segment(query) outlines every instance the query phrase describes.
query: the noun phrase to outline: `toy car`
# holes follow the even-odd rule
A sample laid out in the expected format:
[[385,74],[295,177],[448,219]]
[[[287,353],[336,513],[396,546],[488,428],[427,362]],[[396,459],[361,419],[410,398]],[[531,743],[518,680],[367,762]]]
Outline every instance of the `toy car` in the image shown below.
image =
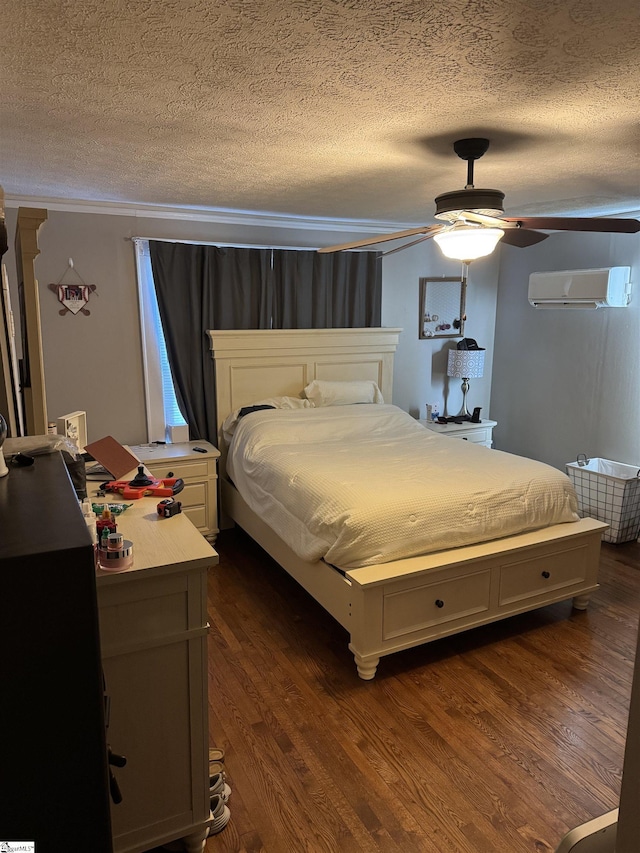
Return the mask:
[[180,513],[181,511],[181,503],[172,498],[168,498],[159,502],[157,506],[157,512],[160,517],[168,518]]

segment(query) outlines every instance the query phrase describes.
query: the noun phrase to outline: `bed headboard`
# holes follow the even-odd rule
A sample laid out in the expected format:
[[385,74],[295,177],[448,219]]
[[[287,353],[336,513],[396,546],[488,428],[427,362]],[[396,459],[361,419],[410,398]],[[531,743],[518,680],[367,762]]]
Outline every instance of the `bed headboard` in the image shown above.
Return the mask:
[[234,330],[208,331],[215,368],[218,441],[221,454],[221,473],[224,473],[224,460],[227,455],[220,427],[227,415],[238,408],[272,396],[299,396],[306,385],[314,379],[327,380],[372,380],[377,383],[386,402],[392,402],[393,360],[402,328],[357,328],[353,329]]

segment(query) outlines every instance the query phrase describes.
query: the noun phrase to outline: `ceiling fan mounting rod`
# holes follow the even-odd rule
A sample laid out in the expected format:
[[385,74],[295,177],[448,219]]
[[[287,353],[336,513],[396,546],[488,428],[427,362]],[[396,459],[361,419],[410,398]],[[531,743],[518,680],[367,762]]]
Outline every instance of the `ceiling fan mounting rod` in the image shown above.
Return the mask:
[[474,189],[474,162],[485,154],[489,147],[490,141],[484,138],[467,138],[458,140],[453,145],[455,153],[462,159],[467,161],[467,183],[465,189]]
[[467,164],[467,181],[464,189],[474,189],[474,160],[469,160]]

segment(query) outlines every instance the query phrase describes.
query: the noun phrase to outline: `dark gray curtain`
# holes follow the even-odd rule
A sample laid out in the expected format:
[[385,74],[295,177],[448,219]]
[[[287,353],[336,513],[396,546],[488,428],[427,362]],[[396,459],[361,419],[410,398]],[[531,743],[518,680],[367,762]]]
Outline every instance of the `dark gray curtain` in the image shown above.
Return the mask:
[[152,268],[159,309],[178,405],[189,426],[191,439],[205,439],[216,443],[215,390],[214,367],[206,329],[254,329],[270,327],[272,296],[271,251],[267,249],[243,249],[149,241]]
[[191,439],[205,439],[216,443],[215,380],[207,329],[314,328],[374,327],[381,325],[381,265],[376,252],[355,252],[321,255],[314,251],[228,248],[149,240],[152,269],[158,304],[178,405],[189,426]]
[[346,328],[375,327],[381,325],[381,262],[377,252],[343,252],[332,254],[320,254],[314,251],[275,250],[273,260],[273,328]]

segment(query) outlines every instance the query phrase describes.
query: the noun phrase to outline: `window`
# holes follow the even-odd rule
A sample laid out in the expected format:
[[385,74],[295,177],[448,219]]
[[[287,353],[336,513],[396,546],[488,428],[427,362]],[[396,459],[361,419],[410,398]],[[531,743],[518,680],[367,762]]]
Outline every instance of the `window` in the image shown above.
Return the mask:
[[[169,288],[165,297],[173,305],[165,319],[168,330],[175,322],[179,327],[196,322],[186,308],[189,304],[182,291],[196,293],[201,300],[203,287],[210,301],[207,317],[201,317],[202,328],[318,328],[379,326],[381,307],[381,269],[378,252],[345,253],[339,256],[319,255],[315,249],[288,249],[252,246],[221,246],[209,244],[176,245],[188,241],[159,241],[135,237],[145,385],[145,399],[149,441],[165,440],[166,424],[185,425],[178,408],[164,340],[151,261],[151,247],[160,289]],[[211,381],[206,381],[199,368],[189,369],[197,342],[185,339],[176,341],[175,367],[176,385],[189,412],[191,433],[203,436],[216,431]],[[196,281],[188,271],[193,260],[210,255],[215,264],[209,264]],[[178,271],[182,263],[186,264],[184,274]]]
[[167,356],[166,347],[155,293],[148,240],[136,238],[134,240],[140,309],[146,408],[148,441],[164,441],[166,437],[166,425],[186,425],[185,421],[178,406]]

